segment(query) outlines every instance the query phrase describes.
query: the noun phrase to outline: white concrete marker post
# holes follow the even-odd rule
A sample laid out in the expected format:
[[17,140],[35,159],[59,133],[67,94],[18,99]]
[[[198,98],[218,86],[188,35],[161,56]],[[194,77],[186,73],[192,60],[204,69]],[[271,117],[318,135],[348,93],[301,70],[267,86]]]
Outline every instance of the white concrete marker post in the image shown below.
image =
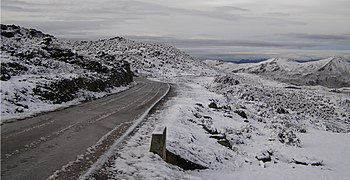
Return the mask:
[[152,152],[159,155],[160,156],[165,160],[166,160],[166,129],[168,129],[164,126],[159,126],[157,127],[156,127],[152,134],[150,150],[150,152]]

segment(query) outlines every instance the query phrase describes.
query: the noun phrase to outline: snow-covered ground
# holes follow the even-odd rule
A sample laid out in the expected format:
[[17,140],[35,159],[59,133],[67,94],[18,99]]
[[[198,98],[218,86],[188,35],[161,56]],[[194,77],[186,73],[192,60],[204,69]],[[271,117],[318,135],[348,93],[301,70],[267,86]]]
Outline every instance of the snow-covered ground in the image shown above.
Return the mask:
[[[164,105],[164,109],[157,111],[145,120],[134,135],[127,140],[121,149],[115,150],[116,158],[110,165],[99,172],[113,179],[272,179],[347,179],[350,175],[348,168],[350,164],[350,135],[349,131],[350,115],[349,106],[340,106],[343,101],[350,101],[350,95],[330,93],[326,90],[316,87],[302,87],[305,89],[286,89],[285,84],[257,77],[245,74],[238,74],[225,81],[226,76],[215,77],[177,77],[175,88],[176,96],[172,98]],[[149,152],[151,134],[156,126],[167,126],[167,149],[183,158],[208,168],[204,170],[185,171],[178,167],[165,162],[159,156]],[[326,110],[318,111],[318,100],[329,102],[320,106],[337,108],[338,116],[331,116],[332,112]],[[294,96],[302,96],[296,102],[285,103],[282,107],[278,99],[286,95],[291,97],[294,92]],[[258,93],[260,89],[266,91],[260,97],[250,98],[242,92],[253,92],[251,88],[256,88]],[[310,111],[299,111],[291,109],[298,104],[308,103],[317,105],[309,107]],[[313,102],[304,98],[304,95],[317,100]],[[232,93],[226,92],[232,89]],[[211,108],[207,105],[211,104]]]

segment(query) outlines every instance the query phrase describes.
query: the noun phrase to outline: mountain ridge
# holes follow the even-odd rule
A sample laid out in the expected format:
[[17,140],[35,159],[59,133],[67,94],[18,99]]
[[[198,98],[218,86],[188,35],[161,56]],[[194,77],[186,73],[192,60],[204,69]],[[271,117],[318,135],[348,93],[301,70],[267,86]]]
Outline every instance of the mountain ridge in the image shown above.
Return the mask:
[[331,88],[350,87],[350,63],[341,57],[336,56],[317,61],[313,61],[300,63],[295,60],[286,58],[272,58],[262,62],[254,63],[238,64],[215,61],[209,60],[205,61],[205,63],[223,71],[231,73],[250,73],[259,75],[267,77],[284,82],[289,83],[296,85],[319,85]]

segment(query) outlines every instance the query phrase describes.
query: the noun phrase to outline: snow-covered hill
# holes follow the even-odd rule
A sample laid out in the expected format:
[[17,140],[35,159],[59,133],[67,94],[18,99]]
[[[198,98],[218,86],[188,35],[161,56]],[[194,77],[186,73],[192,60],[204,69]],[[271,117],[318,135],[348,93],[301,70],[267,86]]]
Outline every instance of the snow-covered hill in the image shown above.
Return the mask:
[[131,70],[137,75],[151,77],[164,80],[165,81],[171,81],[172,77],[187,75],[195,75],[195,76],[212,74],[215,73],[212,69],[203,63],[195,59],[183,52],[173,47],[160,44],[137,42],[120,37],[114,37],[114,38],[95,41],[65,41],[66,45],[78,52],[85,54],[107,54],[113,56],[117,59],[121,59],[127,61],[131,64]]
[[242,72],[251,73],[268,77],[284,82],[293,84],[298,85],[321,85],[327,87],[333,87],[337,88],[342,87],[350,87],[350,63],[340,57],[331,57],[323,60],[308,62],[300,63],[292,59],[276,58],[271,59],[258,63],[237,64],[218,61],[208,60],[204,62],[207,64],[227,72]]
[[209,68],[209,67],[173,47],[162,45],[136,42],[119,37],[109,39],[94,41],[76,41],[62,40],[34,29],[29,29],[13,25],[1,25],[1,120],[23,117],[43,111],[51,110],[83,101],[96,98],[122,90],[132,81],[134,75],[156,78],[166,81],[171,81],[173,77],[184,75],[202,75],[215,72]]
[[31,115],[44,110],[52,110],[58,107],[65,106],[93,98],[100,97],[112,92],[119,91],[115,88],[125,86],[132,82],[132,74],[129,63],[125,61],[106,56],[88,56],[78,53],[63,45],[63,43],[55,37],[33,29],[29,29],[13,25],[1,25],[1,120],[12,118]]

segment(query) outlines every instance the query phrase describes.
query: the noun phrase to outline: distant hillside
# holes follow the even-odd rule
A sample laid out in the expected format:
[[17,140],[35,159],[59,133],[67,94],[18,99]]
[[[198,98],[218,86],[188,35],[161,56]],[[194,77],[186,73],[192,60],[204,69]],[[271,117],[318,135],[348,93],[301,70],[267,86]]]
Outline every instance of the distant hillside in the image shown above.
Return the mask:
[[350,63],[342,58],[340,57],[332,57],[326,59],[315,61],[305,62],[301,63],[291,59],[275,58],[264,61],[263,62],[255,63],[240,64],[228,63],[220,61],[205,61],[207,64],[227,72],[231,72],[235,73],[240,72],[250,73],[260,75],[284,82],[293,84],[298,85],[320,85],[331,88],[350,87]]

